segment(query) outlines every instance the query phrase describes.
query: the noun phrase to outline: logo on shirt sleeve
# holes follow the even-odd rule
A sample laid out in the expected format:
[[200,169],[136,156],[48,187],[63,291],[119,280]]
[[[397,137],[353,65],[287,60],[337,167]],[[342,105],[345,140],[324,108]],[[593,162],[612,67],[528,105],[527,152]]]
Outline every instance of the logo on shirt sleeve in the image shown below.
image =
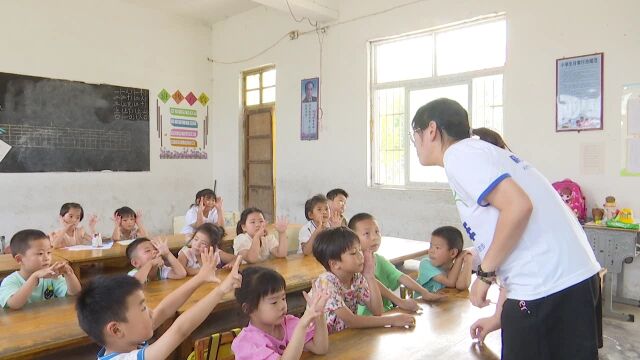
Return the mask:
[[469,237],[472,241],[475,241],[476,233],[472,231],[471,227],[466,223],[468,222],[464,222],[463,225],[464,228]]

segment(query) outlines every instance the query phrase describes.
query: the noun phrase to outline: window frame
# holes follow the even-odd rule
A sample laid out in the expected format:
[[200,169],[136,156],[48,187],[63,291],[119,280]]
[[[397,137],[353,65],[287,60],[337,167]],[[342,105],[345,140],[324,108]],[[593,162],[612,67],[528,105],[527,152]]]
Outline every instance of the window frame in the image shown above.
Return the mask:
[[[502,75],[504,84],[504,73],[506,65],[506,47],[505,51],[505,65],[491,68],[444,75],[437,75],[437,68],[436,53],[438,33],[499,21],[506,21],[506,13],[498,13],[453,24],[402,35],[370,40],[368,44],[368,105],[369,129],[368,156],[369,160],[368,169],[368,187],[378,189],[421,190],[431,190],[438,191],[450,189],[448,182],[419,182],[410,180],[411,162],[411,151],[415,151],[409,139],[408,133],[410,129],[410,95],[412,91],[459,85],[467,85],[469,103],[467,108],[471,125],[473,121],[473,79],[489,76]],[[379,115],[376,110],[376,95],[378,90],[394,89],[403,87],[404,93],[405,134],[402,142],[405,150],[404,159],[404,184],[386,184],[377,182],[379,178],[380,145],[377,132]],[[433,35],[432,68],[432,77],[377,83],[376,64],[378,46],[425,35]],[[503,106],[504,110],[504,85],[502,91]]]
[[[276,75],[276,82],[274,85],[265,87],[263,83],[263,73],[276,69],[275,64],[253,69],[242,72],[242,106],[248,109],[260,109],[267,108],[271,107],[275,105],[275,100],[267,103],[263,102],[263,93],[265,89],[274,88],[276,89],[276,97],[277,95],[277,72]],[[250,91],[254,91],[259,90],[259,98],[260,102],[258,104],[250,105],[247,104],[247,93]],[[259,75],[259,84],[257,88],[251,89],[247,89],[247,77],[254,75]]]

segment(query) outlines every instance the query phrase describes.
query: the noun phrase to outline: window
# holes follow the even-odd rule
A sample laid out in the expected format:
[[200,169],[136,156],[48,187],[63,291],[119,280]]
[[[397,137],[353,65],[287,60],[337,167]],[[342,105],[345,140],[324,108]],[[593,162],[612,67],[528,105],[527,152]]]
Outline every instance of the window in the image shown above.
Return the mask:
[[276,69],[272,66],[245,72],[243,75],[244,81],[244,103],[246,107],[258,106],[264,104],[270,104],[275,102],[276,90]]
[[502,15],[460,25],[444,27],[437,30],[389,39],[370,42],[370,64],[372,144],[371,162],[373,186],[391,186],[398,187],[431,186],[446,183],[447,179],[442,167],[422,167],[408,135],[411,128],[411,120],[419,107],[434,99],[447,97],[457,101],[468,111],[472,128],[488,127],[502,134],[503,128],[503,74],[506,55],[506,20]]

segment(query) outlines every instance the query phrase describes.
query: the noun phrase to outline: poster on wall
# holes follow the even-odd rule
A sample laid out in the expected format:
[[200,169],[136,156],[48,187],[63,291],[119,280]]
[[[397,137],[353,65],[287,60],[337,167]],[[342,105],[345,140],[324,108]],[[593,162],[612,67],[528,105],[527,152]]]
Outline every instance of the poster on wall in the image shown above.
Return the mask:
[[184,95],[179,89],[171,93],[163,88],[158,94],[156,99],[157,115],[156,123],[157,127],[157,134],[160,140],[160,159],[207,159],[208,155],[206,150],[209,127],[209,98],[203,91],[196,97],[196,92],[190,91]]
[[314,78],[301,80],[301,140],[318,140],[318,129],[319,91],[319,78]]
[[603,130],[603,124],[603,53],[560,59],[556,60],[556,131]]

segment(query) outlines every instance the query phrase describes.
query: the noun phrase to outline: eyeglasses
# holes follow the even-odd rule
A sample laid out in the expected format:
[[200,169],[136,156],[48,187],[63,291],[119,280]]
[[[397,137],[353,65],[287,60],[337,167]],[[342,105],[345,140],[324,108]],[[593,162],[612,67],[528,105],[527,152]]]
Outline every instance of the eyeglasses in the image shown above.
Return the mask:
[[415,145],[415,138],[416,134],[420,135],[425,129],[414,129],[408,133],[410,139],[413,145]]

